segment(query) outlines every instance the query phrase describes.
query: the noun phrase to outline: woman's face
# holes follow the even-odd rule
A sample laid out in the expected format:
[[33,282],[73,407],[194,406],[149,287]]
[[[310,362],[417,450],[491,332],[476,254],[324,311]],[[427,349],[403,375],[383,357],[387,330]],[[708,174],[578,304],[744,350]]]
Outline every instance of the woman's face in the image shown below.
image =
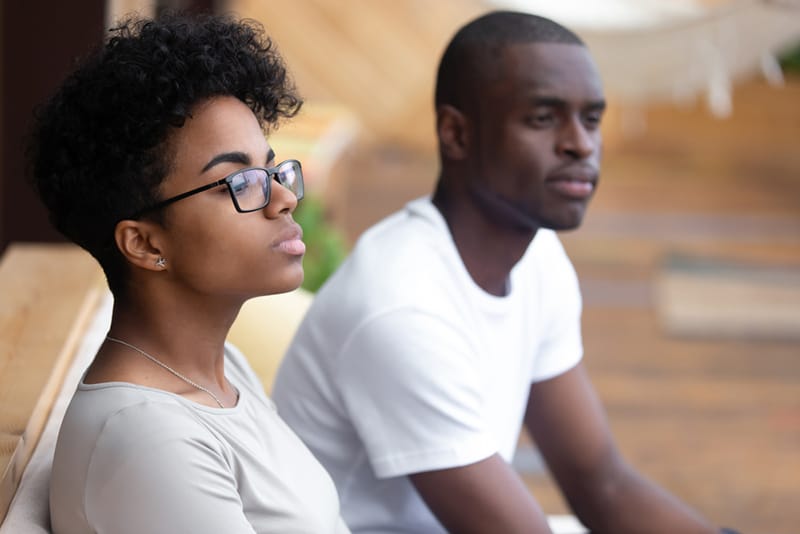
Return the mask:
[[[164,243],[162,254],[167,260],[167,270],[172,279],[187,292],[240,299],[289,291],[299,286],[303,279],[302,259],[305,250],[300,227],[291,219],[298,202],[294,194],[273,180],[271,184],[270,202],[262,210],[246,213],[236,211],[227,187],[222,185],[183,199],[165,208]],[[275,164],[275,156],[251,110],[237,98],[225,96],[212,98],[197,105],[183,127],[178,129],[169,142],[174,155],[171,170],[161,187],[161,198],[168,198],[221,179],[238,170],[247,167],[268,167]]]

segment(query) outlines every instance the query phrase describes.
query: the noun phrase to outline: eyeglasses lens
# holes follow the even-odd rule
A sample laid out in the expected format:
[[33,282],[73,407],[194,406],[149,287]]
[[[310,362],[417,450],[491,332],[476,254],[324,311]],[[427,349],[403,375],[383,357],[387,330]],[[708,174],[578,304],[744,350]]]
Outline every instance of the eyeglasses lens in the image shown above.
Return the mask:
[[248,169],[232,177],[230,185],[240,209],[247,211],[261,209],[266,203],[266,192],[267,172],[261,169]]
[[302,171],[298,162],[293,160],[289,160],[280,164],[276,169],[276,176],[279,183],[283,186],[295,193],[298,200],[303,199],[303,180]]
[[258,168],[247,169],[232,176],[229,184],[240,210],[247,212],[261,209],[268,204],[270,193],[270,180],[274,177],[281,185],[294,193],[298,200],[302,199],[304,191],[302,171],[298,161],[288,160],[269,170]]

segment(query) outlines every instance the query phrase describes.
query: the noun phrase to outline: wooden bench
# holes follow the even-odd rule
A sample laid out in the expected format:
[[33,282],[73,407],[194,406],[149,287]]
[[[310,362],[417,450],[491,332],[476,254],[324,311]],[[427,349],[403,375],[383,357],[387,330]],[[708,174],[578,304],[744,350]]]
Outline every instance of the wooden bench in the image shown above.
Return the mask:
[[[24,532],[4,520],[47,422],[71,364],[105,292],[102,272],[94,260],[85,252],[72,245],[54,244],[11,244],[0,261],[0,407],[0,464],[3,470],[0,485],[0,519],[3,523],[3,531]],[[47,514],[46,501],[31,508],[20,506],[19,511],[26,520],[31,520],[30,514]],[[45,459],[45,471],[39,474],[48,475],[50,466]]]

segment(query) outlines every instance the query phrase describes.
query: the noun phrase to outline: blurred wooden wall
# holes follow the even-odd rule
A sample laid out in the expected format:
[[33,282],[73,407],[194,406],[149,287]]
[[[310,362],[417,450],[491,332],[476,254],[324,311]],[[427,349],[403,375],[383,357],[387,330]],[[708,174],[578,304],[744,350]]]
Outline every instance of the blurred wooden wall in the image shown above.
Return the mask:
[[[314,121],[314,104],[335,105],[355,119],[356,131],[334,151],[319,151],[327,154],[325,192],[332,222],[342,228],[351,243],[365,228],[410,199],[431,191],[438,171],[434,131],[433,88],[437,63],[446,43],[464,22],[491,8],[481,0],[426,0],[340,2],[332,0],[299,0],[285,1],[235,0],[229,6],[241,15],[260,20],[278,45],[310,106],[298,119],[298,129]],[[605,161],[601,186],[590,212],[661,209],[690,212],[750,212],[800,216],[800,151],[796,147],[800,134],[800,79],[790,77],[784,87],[773,87],[755,78],[734,88],[732,118],[713,118],[698,95],[697,102],[678,107],[670,103],[657,103],[635,110],[609,95],[610,107],[604,127]],[[289,122],[280,132],[291,135],[293,125]]]

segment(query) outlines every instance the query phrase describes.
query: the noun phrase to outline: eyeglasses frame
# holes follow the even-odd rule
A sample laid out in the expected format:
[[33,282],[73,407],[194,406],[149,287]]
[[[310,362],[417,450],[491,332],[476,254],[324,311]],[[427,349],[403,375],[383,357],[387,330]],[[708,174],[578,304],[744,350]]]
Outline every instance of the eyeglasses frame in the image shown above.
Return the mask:
[[[137,219],[146,213],[158,210],[189,197],[222,185],[226,185],[236,210],[240,213],[247,213],[261,210],[265,208],[269,203],[271,199],[271,183],[279,168],[285,164],[290,162],[296,164],[300,174],[300,179],[303,184],[302,192],[296,197],[299,202],[304,196],[304,181],[301,163],[295,159],[287,159],[271,167],[248,167],[237,170],[233,172],[221,179],[174,196],[156,203],[133,214],[129,219]],[[264,170],[267,174],[267,182],[266,200],[264,204],[258,208],[246,209],[242,209],[239,204],[231,185],[232,177],[250,170]],[[283,186],[280,180],[278,183]]]

